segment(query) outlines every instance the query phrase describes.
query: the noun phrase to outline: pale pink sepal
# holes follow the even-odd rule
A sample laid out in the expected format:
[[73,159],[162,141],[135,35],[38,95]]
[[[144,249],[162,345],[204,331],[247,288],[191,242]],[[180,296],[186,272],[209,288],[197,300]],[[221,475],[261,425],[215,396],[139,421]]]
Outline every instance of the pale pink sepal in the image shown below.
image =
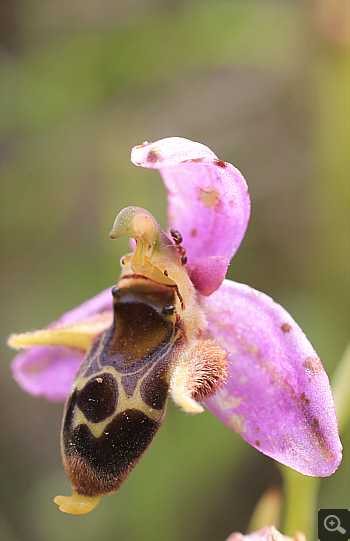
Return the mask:
[[240,172],[231,164],[220,160],[209,148],[199,143],[176,137],[169,137],[153,143],[145,143],[132,149],[131,160],[134,164],[143,167],[159,169],[168,192],[168,227],[179,230],[183,238],[183,246],[187,251],[189,267],[194,267],[201,259],[212,256],[221,256],[231,260],[238,248],[245,234],[250,214],[250,200],[246,183]]

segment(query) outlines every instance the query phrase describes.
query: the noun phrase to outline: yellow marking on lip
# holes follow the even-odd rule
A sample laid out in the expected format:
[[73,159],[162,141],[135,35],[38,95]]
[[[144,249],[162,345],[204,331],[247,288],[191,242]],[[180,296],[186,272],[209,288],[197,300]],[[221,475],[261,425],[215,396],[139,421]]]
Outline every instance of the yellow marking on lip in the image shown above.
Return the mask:
[[[101,422],[95,423],[87,420],[85,416],[78,406],[75,407],[73,419],[73,428],[75,428],[81,424],[85,424],[89,429],[95,438],[99,438],[103,433],[107,426],[113,419],[118,414],[132,408],[138,409],[147,415],[151,419],[155,421],[162,421],[165,412],[164,409],[159,410],[152,408],[143,402],[140,393],[140,388],[143,381],[153,368],[152,364],[145,374],[139,378],[133,394],[132,396],[126,395],[121,379],[124,376],[109,365],[99,372],[94,374],[94,378],[109,372],[118,381],[118,392],[119,392],[117,408],[112,414]],[[80,377],[76,383],[76,389],[81,390],[84,386],[91,378],[91,376],[87,377]]]
[[71,496],[56,496],[53,501],[59,506],[60,511],[70,514],[85,514],[93,510],[98,504],[102,498],[102,495],[91,497],[83,496],[74,491]]

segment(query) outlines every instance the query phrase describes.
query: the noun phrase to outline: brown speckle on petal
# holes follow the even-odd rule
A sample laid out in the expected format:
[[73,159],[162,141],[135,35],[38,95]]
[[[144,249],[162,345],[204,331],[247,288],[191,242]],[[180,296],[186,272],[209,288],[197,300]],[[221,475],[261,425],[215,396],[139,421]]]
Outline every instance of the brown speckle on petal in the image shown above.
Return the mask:
[[259,440],[256,440],[255,443],[256,446],[259,447],[261,445]]
[[188,162],[197,163],[202,163],[204,159],[203,157],[198,157],[200,158],[195,158],[187,159],[180,162],[183,163],[190,163]]
[[316,375],[320,374],[324,372],[324,369],[320,360],[317,356],[313,357],[308,357],[303,364],[303,367],[312,375]]
[[216,165],[220,167],[225,168],[227,167],[227,163],[221,160],[217,159],[216,161],[215,159],[215,163],[214,161],[215,165]]
[[192,236],[190,237],[195,237],[197,234],[197,229],[193,228],[191,231],[190,235]]
[[153,148],[148,153],[147,158],[147,162],[150,163],[155,163],[159,161],[160,161],[160,153],[157,149]]
[[306,397],[305,392],[302,392],[300,396],[301,400],[307,405],[309,405],[310,401],[310,400]]
[[282,333],[287,333],[291,331],[292,327],[289,323],[285,323],[281,325],[281,330],[284,332]]

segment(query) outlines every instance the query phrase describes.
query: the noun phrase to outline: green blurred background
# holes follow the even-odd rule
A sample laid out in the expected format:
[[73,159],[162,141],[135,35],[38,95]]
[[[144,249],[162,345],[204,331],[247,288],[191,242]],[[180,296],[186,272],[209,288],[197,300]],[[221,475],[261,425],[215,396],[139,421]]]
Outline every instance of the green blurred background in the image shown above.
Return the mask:
[[[110,241],[108,235],[116,215],[125,205],[145,206],[164,227],[166,222],[166,195],[158,172],[135,168],[128,160],[131,146],[175,135],[206,143],[221,159],[232,162],[246,176],[252,200],[252,218],[244,241],[229,270],[229,277],[266,292],[284,305],[301,325],[319,353],[330,377],[347,344],[349,323],[349,197],[349,30],[346,26],[346,4],[342,0],[298,1],[84,0],[6,0],[2,2],[1,150],[2,160],[1,201],[2,237],[1,366],[2,459],[1,527],[4,541],[223,541],[234,530],[245,531],[258,499],[269,486],[282,484],[277,464],[253,449],[209,413],[187,417],[170,403],[164,425],[151,447],[119,492],[106,498],[89,516],[71,516],[60,513],[52,501],[56,494],[70,494],[70,487],[61,463],[59,445],[62,404],[49,404],[25,394],[10,377],[9,364],[13,356],[5,344],[7,334],[41,327],[118,280],[120,256],[128,250],[127,240]],[[337,473],[322,482],[318,507],[348,507],[349,449]]]

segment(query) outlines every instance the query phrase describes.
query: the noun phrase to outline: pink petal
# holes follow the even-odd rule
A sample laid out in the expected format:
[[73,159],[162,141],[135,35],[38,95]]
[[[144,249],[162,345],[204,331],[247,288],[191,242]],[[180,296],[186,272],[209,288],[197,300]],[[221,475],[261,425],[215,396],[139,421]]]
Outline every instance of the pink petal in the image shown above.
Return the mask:
[[252,446],[278,461],[304,474],[314,476],[328,476],[336,470],[340,463],[342,455],[332,394],[328,378],[318,356],[302,331],[289,314],[269,297],[245,285],[225,280],[219,290],[210,297],[201,297],[209,322],[210,336],[218,341],[226,350],[230,351],[228,368],[230,377],[222,390],[206,401],[205,405],[221,420],[236,431]]
[[90,317],[96,314],[104,312],[113,310],[113,299],[110,287],[101,292],[90,299],[84,302],[80,305],[73,309],[65,313],[56,323],[65,324],[74,323]]
[[201,144],[181,138],[171,137],[152,143],[146,143],[132,149],[131,160],[135,165],[159,169],[168,192],[168,203],[169,227],[179,230],[183,238],[183,247],[187,250],[188,262],[191,268],[201,259],[211,256],[221,256],[231,260],[238,248],[244,236],[250,216],[250,200],[246,183],[242,175],[233,165],[222,161],[207,147]]
[[85,352],[81,350],[68,348],[63,346],[35,346],[18,354],[13,361],[11,366],[14,378],[22,389],[34,396],[41,397],[51,401],[64,401],[68,395],[75,375],[84,357]]
[[[34,396],[40,396],[53,401],[61,401],[65,400],[70,390],[72,382],[81,362],[85,355],[85,351],[56,345],[54,346],[35,346],[21,352],[14,359],[11,366],[14,378],[23,389]],[[49,328],[59,324],[69,324],[79,322],[96,314],[113,310],[113,300],[110,287],[62,316],[58,321],[51,323]]]
[[230,535],[226,541],[306,541],[305,535],[301,532],[297,531],[294,538],[291,538],[283,535],[273,526],[265,526],[258,531],[252,532],[246,535],[236,532]]
[[191,271],[191,279],[199,293],[206,296],[210,295],[220,287],[226,275],[229,264],[229,260],[223,257],[213,256],[199,261]]

